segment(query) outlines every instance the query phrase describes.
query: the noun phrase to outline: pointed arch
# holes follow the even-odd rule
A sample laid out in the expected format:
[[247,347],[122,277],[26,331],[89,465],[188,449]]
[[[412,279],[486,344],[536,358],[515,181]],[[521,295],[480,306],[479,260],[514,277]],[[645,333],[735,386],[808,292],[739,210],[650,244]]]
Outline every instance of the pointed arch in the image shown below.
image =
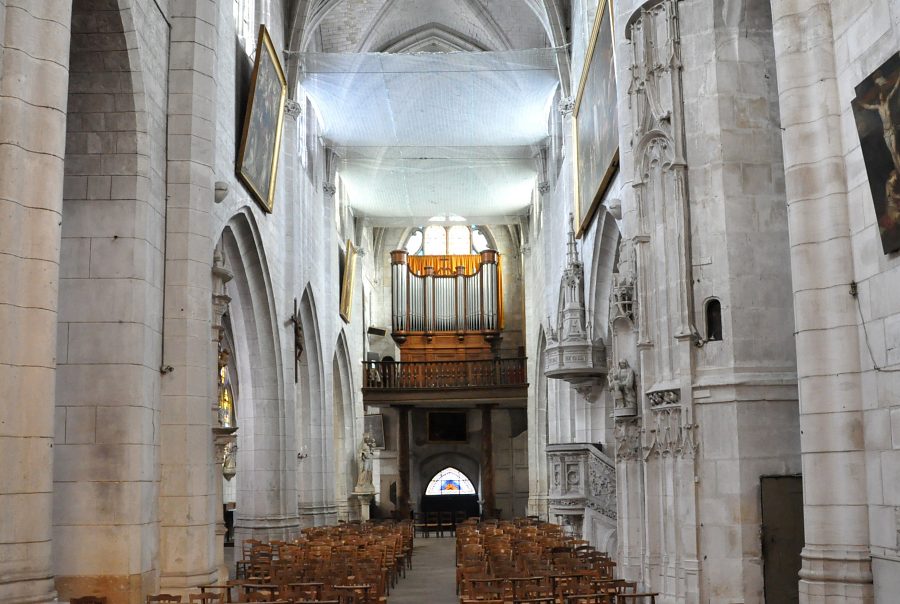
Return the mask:
[[543,325],[539,330],[535,355],[535,369],[532,389],[527,410],[529,434],[528,448],[529,456],[529,485],[528,514],[548,519],[549,474],[546,450],[549,440],[548,385],[544,370],[544,353],[546,349],[546,339]]
[[336,511],[334,501],[334,454],[330,446],[329,432],[333,429],[333,409],[326,404],[327,396],[325,391],[326,379],[319,316],[312,286],[307,284],[301,297],[298,308],[303,333],[304,349],[299,368],[299,381],[295,397],[296,413],[297,455],[300,459],[297,471],[297,481],[300,487],[297,501],[301,523],[305,526],[319,526],[336,522]]
[[466,453],[458,451],[445,451],[426,457],[419,463],[417,475],[419,486],[417,497],[425,494],[427,486],[434,477],[447,467],[452,467],[457,469],[470,480],[476,491],[480,492],[480,482],[481,470],[479,460]]
[[249,208],[243,208],[228,221],[221,234],[220,243],[227,267],[234,276],[226,288],[231,299],[227,320],[233,340],[236,375],[241,384],[238,441],[237,503],[235,513],[235,534],[238,541],[253,538],[284,539],[295,535],[299,524],[295,508],[296,489],[289,445],[294,429],[287,420],[280,332],[270,272],[258,227]]
[[591,262],[591,270],[589,288],[587,298],[588,310],[592,325],[592,339],[602,337],[605,342],[608,338],[609,302],[613,284],[613,273],[616,263],[620,237],[619,227],[614,217],[607,210],[602,213],[600,226],[596,229]]
[[345,332],[342,329],[338,336],[332,361],[333,447],[334,472],[335,478],[334,484],[335,500],[339,520],[352,520],[355,515],[350,499],[357,478],[356,447],[361,439],[361,418],[358,413],[354,393],[349,351]]
[[426,486],[425,495],[476,495],[476,488],[470,478],[461,471],[452,466],[448,466],[434,475]]
[[409,31],[387,42],[380,47],[377,52],[406,53],[427,51],[434,52],[485,51],[485,47],[472,38],[454,29],[435,22],[432,22]]

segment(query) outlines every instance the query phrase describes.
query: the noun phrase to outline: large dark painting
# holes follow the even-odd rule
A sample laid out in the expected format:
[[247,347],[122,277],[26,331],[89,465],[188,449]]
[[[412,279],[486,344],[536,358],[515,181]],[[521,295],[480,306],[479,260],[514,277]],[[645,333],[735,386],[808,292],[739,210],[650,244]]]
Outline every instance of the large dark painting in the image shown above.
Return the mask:
[[587,227],[618,166],[618,122],[611,0],[600,0],[585,61],[574,108],[575,160],[575,226],[579,237]]
[[900,250],[900,92],[900,53],[896,53],[856,87],[856,98],[852,101],[852,105],[873,200],[884,253],[890,253]]
[[431,442],[467,442],[468,438],[467,423],[467,416],[466,412],[433,412],[428,412],[427,419],[427,424],[428,440]]
[[256,199],[268,213],[273,211],[277,169],[287,88],[287,83],[276,51],[265,27],[260,25],[256,55],[237,162],[237,173]]

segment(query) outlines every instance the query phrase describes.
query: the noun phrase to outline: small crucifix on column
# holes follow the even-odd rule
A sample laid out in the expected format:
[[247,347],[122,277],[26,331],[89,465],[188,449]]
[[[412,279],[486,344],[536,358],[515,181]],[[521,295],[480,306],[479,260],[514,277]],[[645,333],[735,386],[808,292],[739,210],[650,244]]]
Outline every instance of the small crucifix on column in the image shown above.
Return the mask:
[[295,297],[294,302],[294,310],[290,320],[294,328],[294,373],[295,383],[298,383],[298,365],[300,362],[303,350],[303,332],[301,320],[298,311],[297,300]]

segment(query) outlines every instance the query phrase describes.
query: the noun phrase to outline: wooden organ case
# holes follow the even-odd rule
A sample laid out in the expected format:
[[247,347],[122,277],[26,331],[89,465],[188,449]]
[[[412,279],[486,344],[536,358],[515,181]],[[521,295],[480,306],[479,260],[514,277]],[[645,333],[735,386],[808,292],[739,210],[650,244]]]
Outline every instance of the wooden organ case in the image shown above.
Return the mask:
[[486,250],[471,256],[409,256],[405,250],[391,251],[392,296],[392,336],[399,345],[403,362],[487,360],[496,358],[502,329],[502,284],[500,272],[500,254],[494,250]]

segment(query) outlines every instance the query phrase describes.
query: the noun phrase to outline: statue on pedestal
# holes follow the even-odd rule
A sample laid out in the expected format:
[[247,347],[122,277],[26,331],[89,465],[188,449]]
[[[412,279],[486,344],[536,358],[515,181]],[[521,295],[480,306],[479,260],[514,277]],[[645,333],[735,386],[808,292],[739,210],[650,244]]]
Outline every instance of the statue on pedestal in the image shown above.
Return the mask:
[[624,358],[618,361],[618,367],[607,375],[609,390],[613,394],[615,410],[636,410],[636,403],[637,399],[635,387],[635,373],[628,363]]
[[371,433],[365,432],[359,446],[357,455],[358,459],[358,476],[355,491],[362,492],[374,491],[373,478],[373,460],[375,452],[375,440]]

